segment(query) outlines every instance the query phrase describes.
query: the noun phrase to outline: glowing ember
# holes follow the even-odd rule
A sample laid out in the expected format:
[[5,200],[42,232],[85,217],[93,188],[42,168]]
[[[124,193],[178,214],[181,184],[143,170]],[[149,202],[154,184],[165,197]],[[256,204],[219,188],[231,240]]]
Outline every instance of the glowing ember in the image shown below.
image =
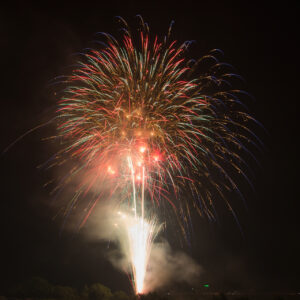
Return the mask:
[[146,148],[147,147],[144,146],[140,147],[139,151],[142,153],[144,153],[146,149]]

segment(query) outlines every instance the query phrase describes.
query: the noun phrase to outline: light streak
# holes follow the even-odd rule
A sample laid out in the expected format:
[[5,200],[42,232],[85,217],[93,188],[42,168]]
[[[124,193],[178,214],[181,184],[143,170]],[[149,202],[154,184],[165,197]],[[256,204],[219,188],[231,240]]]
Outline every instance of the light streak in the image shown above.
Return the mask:
[[[131,267],[132,281],[136,294],[142,294],[144,290],[145,277],[147,270],[148,262],[150,255],[153,241],[160,228],[157,224],[156,218],[149,219],[145,219],[144,198],[145,170],[142,166],[141,189],[141,195],[137,197],[136,193],[137,193],[135,174],[132,157],[128,155],[127,159],[129,168],[131,173],[132,183],[132,193],[134,216],[130,217],[124,213],[118,212],[121,217],[122,229],[126,231],[127,240],[129,251],[129,257],[128,257]],[[139,211],[137,209],[137,198],[142,200]]]

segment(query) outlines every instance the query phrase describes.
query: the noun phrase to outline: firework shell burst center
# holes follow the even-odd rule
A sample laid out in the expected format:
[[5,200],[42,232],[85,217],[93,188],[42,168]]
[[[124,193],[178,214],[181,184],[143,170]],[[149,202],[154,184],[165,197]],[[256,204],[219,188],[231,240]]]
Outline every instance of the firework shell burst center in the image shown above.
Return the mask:
[[[214,207],[212,194],[216,193],[225,200],[231,211],[231,206],[224,196],[224,190],[232,189],[238,191],[237,186],[229,174],[228,167],[248,180],[244,170],[246,165],[240,154],[241,150],[251,154],[246,147],[249,143],[259,146],[260,142],[246,125],[247,121],[256,122],[246,111],[239,97],[244,92],[232,88],[231,79],[237,77],[228,65],[219,61],[220,51],[214,50],[196,62],[188,61],[185,56],[189,43],[178,44],[170,39],[171,27],[166,37],[161,40],[156,36],[152,36],[146,23],[140,17],[141,29],[135,39],[124,20],[119,18],[124,25],[123,36],[120,41],[105,33],[106,46],[99,50],[91,50],[82,57],[73,73],[64,80],[66,85],[63,95],[58,104],[57,115],[59,140],[65,145],[56,157],[60,161],[74,159],[78,162],[60,183],[62,187],[80,172],[86,178],[76,190],[76,195],[68,207],[74,207],[80,196],[84,196],[94,187],[111,187],[109,192],[101,192],[89,205],[83,224],[98,201],[104,198],[108,199],[114,195],[119,195],[120,205],[132,211],[135,221],[134,225],[128,227],[128,236],[132,253],[133,273],[140,273],[133,278],[137,293],[141,292],[153,236],[149,228],[157,226],[145,208],[152,207],[152,211],[164,201],[174,211],[184,232],[184,222],[190,214],[191,207],[210,218],[214,218]],[[189,189],[193,197],[188,201],[180,194]],[[204,71],[196,76],[195,72],[201,65],[205,66]],[[138,271],[138,265],[142,265],[143,270]]]

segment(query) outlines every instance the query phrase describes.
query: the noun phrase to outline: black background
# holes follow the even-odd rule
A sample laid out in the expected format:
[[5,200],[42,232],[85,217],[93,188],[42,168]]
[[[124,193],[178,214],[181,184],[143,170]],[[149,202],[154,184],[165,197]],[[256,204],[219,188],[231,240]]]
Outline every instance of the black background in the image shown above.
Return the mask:
[[[55,76],[67,73],[73,61],[73,54],[94,45],[92,41],[97,39],[95,33],[100,31],[116,34],[119,26],[114,17],[119,15],[126,19],[132,27],[137,26],[136,14],[141,14],[150,25],[151,31],[161,36],[165,34],[171,21],[175,20],[173,31],[175,38],[182,42],[186,40],[196,40],[189,53],[192,57],[197,58],[214,48],[222,49],[225,54],[224,60],[232,64],[246,80],[246,88],[255,98],[250,111],[264,126],[269,133],[258,132],[266,146],[265,154],[258,156],[263,168],[255,170],[256,177],[254,181],[256,195],[246,191],[248,210],[238,206],[237,213],[243,232],[243,237],[231,214],[221,209],[219,223],[212,223],[205,219],[196,218],[190,247],[185,249],[205,270],[202,276],[203,283],[209,282],[216,289],[232,290],[236,289],[274,291],[284,291],[299,290],[299,262],[298,145],[298,70],[299,50],[296,46],[298,35],[296,1],[276,3],[248,1],[180,1],[113,1],[50,3],[41,5],[30,3],[13,3],[0,11],[1,75],[1,151],[26,131],[47,120],[55,104],[51,81]],[[53,282],[81,287],[86,283],[100,282],[114,289],[130,290],[126,276],[117,271],[104,258],[106,245],[84,240],[83,232],[59,234],[61,223],[53,219],[56,210],[47,206],[52,200],[48,190],[42,186],[53,173],[35,168],[50,156],[52,149],[40,140],[49,134],[48,129],[34,131],[1,156],[1,180],[0,225],[1,249],[0,264],[2,279],[0,283],[0,294],[8,285],[33,275],[43,276]]]

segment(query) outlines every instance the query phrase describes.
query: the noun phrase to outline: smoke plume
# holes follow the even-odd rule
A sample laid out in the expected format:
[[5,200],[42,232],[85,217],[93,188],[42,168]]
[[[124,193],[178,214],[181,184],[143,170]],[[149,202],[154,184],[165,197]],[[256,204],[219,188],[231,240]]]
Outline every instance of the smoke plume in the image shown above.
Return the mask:
[[[196,283],[203,271],[202,267],[186,254],[180,251],[176,251],[172,250],[168,242],[164,240],[160,240],[158,234],[157,239],[159,241],[153,243],[148,263],[147,272],[145,278],[145,293],[164,288],[176,283],[185,283],[192,284]],[[128,242],[126,234],[120,225],[120,217],[115,209],[113,209],[109,206],[98,206],[92,217],[89,219],[86,231],[90,239],[108,241],[117,247],[110,247],[107,251],[107,258],[115,268],[125,272],[130,272],[130,255],[128,252]]]

